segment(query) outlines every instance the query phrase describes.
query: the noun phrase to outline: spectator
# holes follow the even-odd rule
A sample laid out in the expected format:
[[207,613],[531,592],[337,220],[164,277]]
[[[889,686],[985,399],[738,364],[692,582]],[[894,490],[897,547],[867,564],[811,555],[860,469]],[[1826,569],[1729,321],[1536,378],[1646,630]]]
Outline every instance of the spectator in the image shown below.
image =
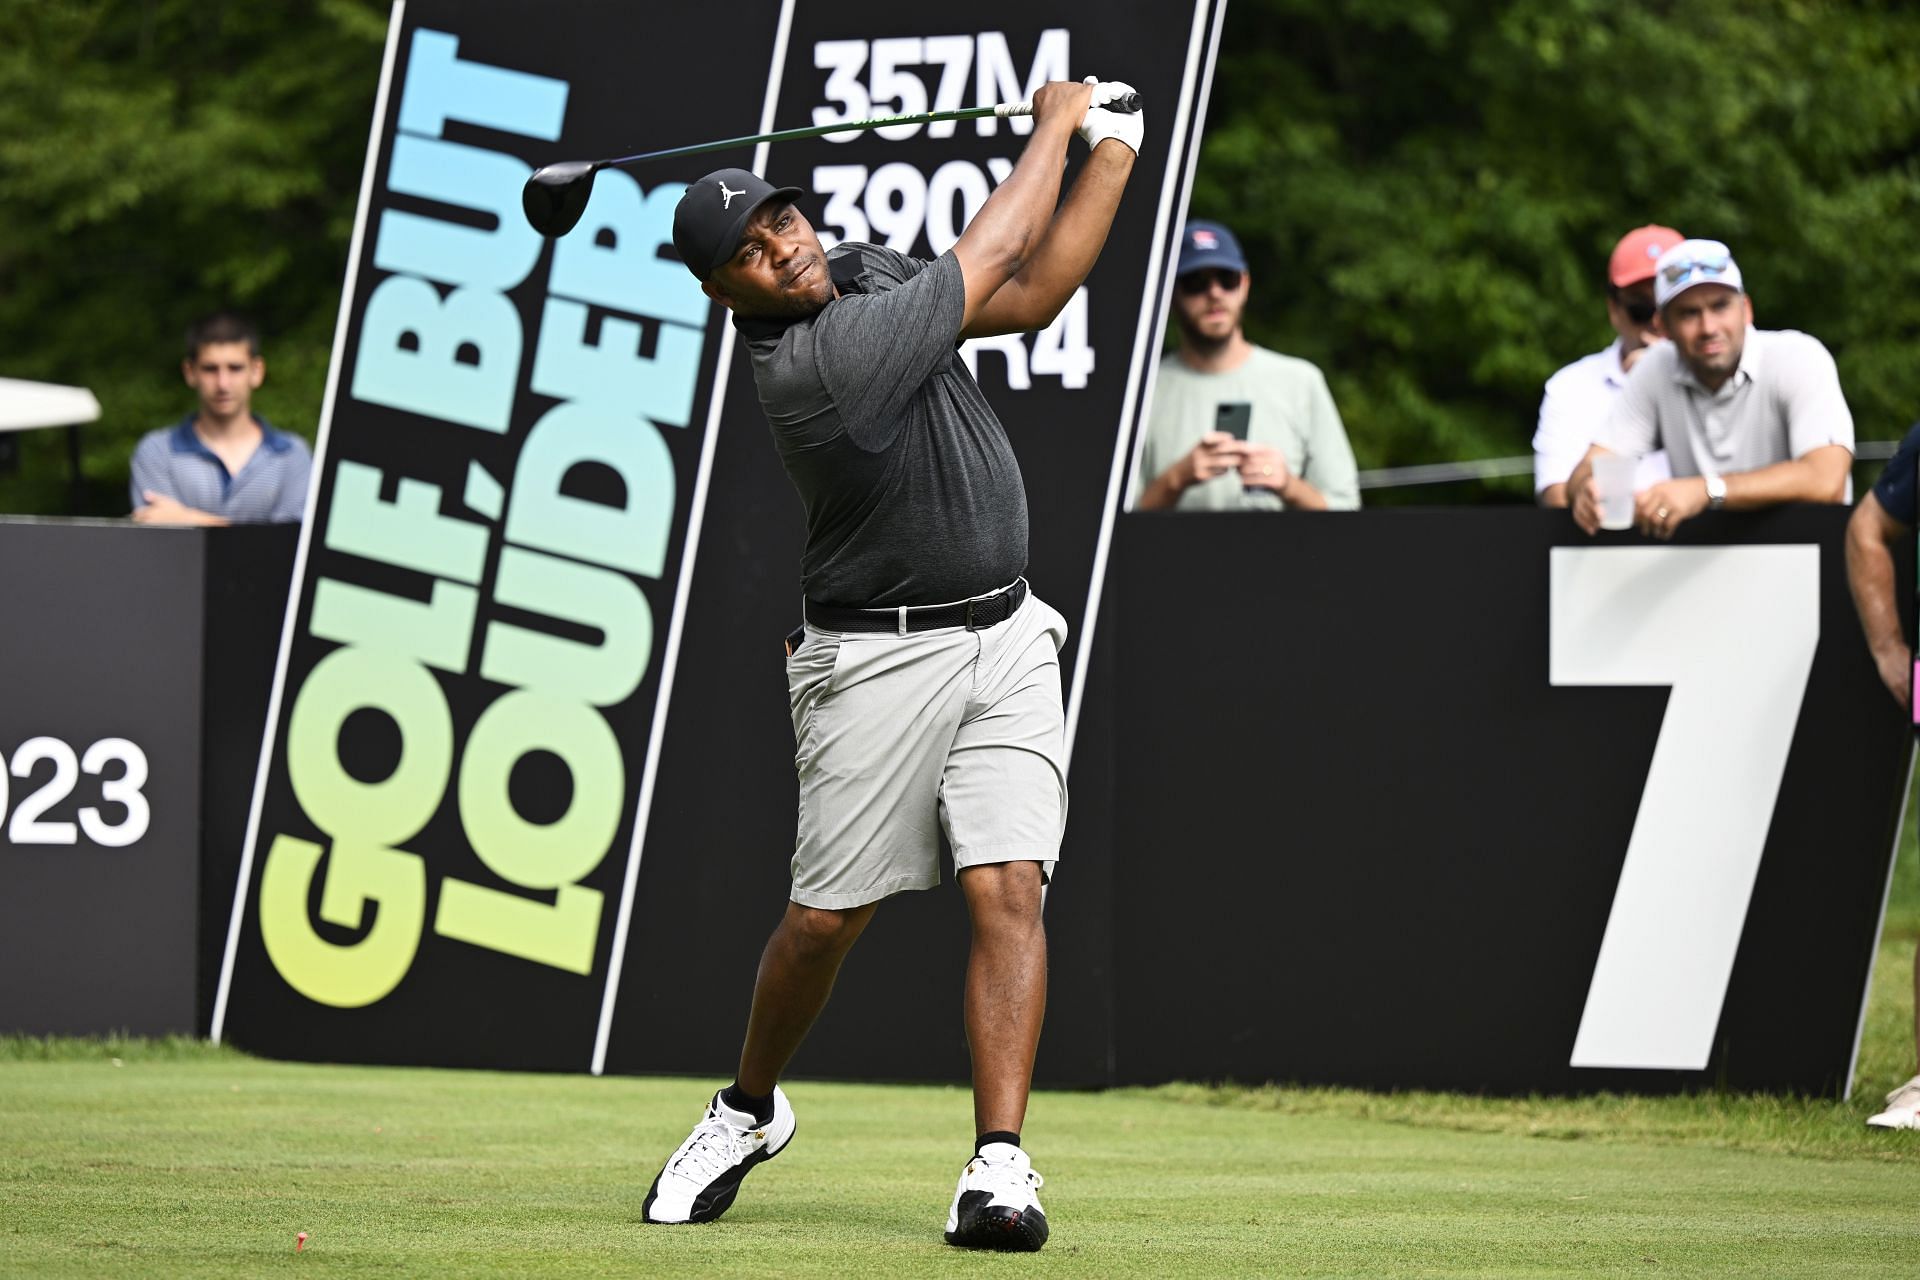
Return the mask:
[[[1910,707],[1914,654],[1907,641],[1895,604],[1894,562],[1888,546],[1896,540],[1913,540],[1920,517],[1915,489],[1920,481],[1920,424],[1915,424],[1871,491],[1861,502],[1849,522],[1847,545],[1848,577],[1865,635],[1884,684],[1903,711]],[[1920,1129],[1920,1077],[1919,1073],[1886,1096],[1886,1107],[1867,1121],[1870,1126],[1898,1129]],[[1915,1023],[1916,1062],[1920,1062],[1920,958],[1917,954],[1914,979],[1916,1000]]]
[[188,333],[182,376],[198,396],[199,407],[174,426],[147,432],[135,449],[131,468],[132,518],[140,523],[217,526],[233,523],[298,523],[303,517],[312,454],[301,438],[278,430],[251,412],[251,395],[264,381],[265,369],[254,326],[233,314],[219,313],[193,324]]
[[1217,223],[1195,221],[1183,231],[1172,310],[1181,336],[1179,348],[1162,360],[1143,445],[1140,476],[1152,478],[1137,494],[1138,508],[1199,511],[1355,509],[1359,506],[1357,471],[1345,430],[1321,372],[1312,363],[1255,346],[1243,336],[1242,319],[1250,289],[1246,261],[1232,232]]
[[1570,478],[1568,488],[1575,521],[1590,534],[1599,527],[1600,511],[1592,480],[1591,458],[1598,452],[1646,453],[1664,446],[1674,477],[1636,493],[1634,520],[1643,533],[1669,539],[1683,522],[1709,508],[1752,509],[1797,502],[1846,502],[1855,428],[1830,354],[1816,338],[1794,330],[1757,330],[1739,267],[1723,242],[1690,239],[1665,252],[1656,264],[1656,300],[1668,340],[1649,349],[1637,364],[1611,413],[1605,434]]
[[[1663,340],[1655,301],[1654,264],[1660,255],[1684,239],[1676,230],[1651,224],[1627,233],[1616,245],[1609,260],[1606,311],[1617,339],[1606,348],[1563,367],[1546,382],[1534,439],[1536,497],[1543,507],[1567,507],[1566,481],[1593,443],[1602,437],[1610,412],[1632,368],[1653,343]],[[1671,476],[1664,452],[1656,451],[1642,457],[1635,487],[1642,490]]]

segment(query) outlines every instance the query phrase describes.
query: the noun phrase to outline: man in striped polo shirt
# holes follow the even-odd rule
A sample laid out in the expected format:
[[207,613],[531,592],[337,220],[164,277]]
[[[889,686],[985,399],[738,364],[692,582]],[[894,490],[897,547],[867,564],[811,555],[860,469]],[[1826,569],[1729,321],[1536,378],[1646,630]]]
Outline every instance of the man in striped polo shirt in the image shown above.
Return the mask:
[[264,381],[265,365],[259,353],[257,332],[248,321],[224,312],[196,322],[188,333],[182,376],[199,397],[199,408],[175,425],[150,432],[139,441],[131,465],[132,519],[147,524],[219,526],[243,523],[291,523],[303,518],[312,454],[303,439],[277,429],[251,412],[251,395]]

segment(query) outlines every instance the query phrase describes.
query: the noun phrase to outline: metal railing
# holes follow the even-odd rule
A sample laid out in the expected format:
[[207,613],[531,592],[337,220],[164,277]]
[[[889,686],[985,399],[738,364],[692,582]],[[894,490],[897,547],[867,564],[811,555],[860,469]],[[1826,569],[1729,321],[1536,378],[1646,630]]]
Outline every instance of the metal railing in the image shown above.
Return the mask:
[[[1485,480],[1533,474],[1533,455],[1525,456],[1418,465],[1361,471],[1358,476],[1359,488],[1363,490],[1382,489]],[[1898,447],[1899,441],[1875,440],[1858,442],[1854,449],[1855,462],[1882,461],[1891,457]]]

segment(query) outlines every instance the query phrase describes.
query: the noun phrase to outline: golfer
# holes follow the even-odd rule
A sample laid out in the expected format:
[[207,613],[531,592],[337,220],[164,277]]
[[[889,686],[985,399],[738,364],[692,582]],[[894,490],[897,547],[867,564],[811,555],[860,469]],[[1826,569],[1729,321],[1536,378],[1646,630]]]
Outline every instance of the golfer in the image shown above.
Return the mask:
[[[1132,89],[1121,83],[1048,83],[1033,97],[1034,129],[1019,161],[950,251],[929,262],[860,242],[825,251],[789,187],[776,188],[744,169],[721,169],[690,185],[675,212],[674,245],[709,297],[733,313],[780,456],[805,506],[804,626],[788,637],[787,672],[800,794],[790,901],[761,958],[738,1073],[656,1177],[643,1206],[651,1223],[711,1222],[730,1206],[747,1171],[781,1152],[795,1133],[795,1113],[776,1083],[826,1002],[840,965],[884,897],[939,884],[938,832],[945,830],[973,927],[963,1014],[973,1063],[976,1144],[957,1187],[944,1238],[957,1246],[1036,1250],[1049,1233],[1036,1193],[1042,1182],[1019,1141],[1047,990],[1042,892],[1057,858],[1066,809],[1063,713],[1057,657],[1067,626],[1026,584],[1028,517],[1022,477],[1003,428],[955,348],[965,338],[1043,329],[1075,293],[1099,255],[1144,133],[1141,115],[1105,109]],[[1092,152],[1063,205],[1058,202],[1066,151],[1076,131]]]

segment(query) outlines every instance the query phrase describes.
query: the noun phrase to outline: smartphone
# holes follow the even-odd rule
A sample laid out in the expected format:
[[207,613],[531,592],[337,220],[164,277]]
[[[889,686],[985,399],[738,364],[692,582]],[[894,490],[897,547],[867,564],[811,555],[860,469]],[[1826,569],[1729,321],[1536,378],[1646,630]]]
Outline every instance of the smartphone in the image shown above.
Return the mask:
[[1243,442],[1248,439],[1252,405],[1248,402],[1220,403],[1217,408],[1215,431],[1226,433]]

